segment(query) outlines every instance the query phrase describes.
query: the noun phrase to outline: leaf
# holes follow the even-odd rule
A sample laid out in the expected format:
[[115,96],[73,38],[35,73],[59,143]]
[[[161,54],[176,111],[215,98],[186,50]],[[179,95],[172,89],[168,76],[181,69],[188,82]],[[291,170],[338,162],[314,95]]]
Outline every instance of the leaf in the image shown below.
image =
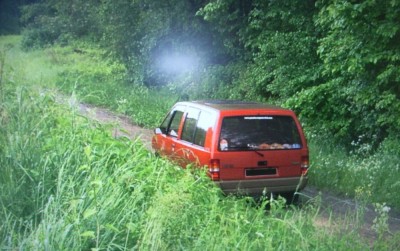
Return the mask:
[[91,151],[92,153],[91,148],[90,146],[86,146],[84,149],[84,152],[86,156],[90,161],[91,159]]
[[95,232],[93,231],[86,231],[79,236],[83,237],[90,238],[95,238]]
[[94,209],[87,209],[83,214],[83,218],[86,219],[97,213],[98,212]]
[[106,224],[105,227],[105,228],[117,233],[121,232],[120,231],[120,230],[115,227],[115,226],[110,224]]

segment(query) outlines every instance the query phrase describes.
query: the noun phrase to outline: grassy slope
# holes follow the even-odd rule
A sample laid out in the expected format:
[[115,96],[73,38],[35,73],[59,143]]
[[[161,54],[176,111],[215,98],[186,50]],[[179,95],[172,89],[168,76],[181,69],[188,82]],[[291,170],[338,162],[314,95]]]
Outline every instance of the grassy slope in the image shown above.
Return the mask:
[[57,76],[61,70],[65,68],[61,65],[56,63],[54,59],[55,51],[51,48],[40,51],[32,51],[28,53],[22,51],[19,47],[20,36],[2,36],[0,42],[0,47],[2,51],[6,53],[6,66],[9,70],[7,75],[9,81],[14,81],[26,85],[34,85],[51,86],[55,83]]
[[[63,64],[52,61],[54,56],[46,50],[23,53],[14,47],[11,57],[7,57],[7,70],[3,73],[4,101],[1,105],[0,141],[0,164],[2,171],[0,178],[1,199],[0,222],[0,247],[7,249],[42,250],[134,249],[145,250],[277,250],[364,250],[368,248],[366,242],[358,237],[356,229],[327,229],[316,224],[318,205],[308,205],[302,209],[284,209],[282,201],[264,201],[272,208],[268,211],[263,210],[265,205],[257,206],[249,198],[224,197],[203,172],[180,169],[161,159],[156,158],[141,146],[141,142],[132,142],[124,138],[118,139],[112,138],[106,127],[77,115],[74,109],[56,104],[52,94],[42,94],[42,87],[50,87],[63,67],[71,67],[64,58]],[[387,239],[383,236],[374,244],[377,249],[394,249],[396,239]],[[18,38],[0,38],[0,50],[6,40]],[[39,66],[46,67],[53,70],[43,69]],[[66,47],[60,51],[69,51]]]

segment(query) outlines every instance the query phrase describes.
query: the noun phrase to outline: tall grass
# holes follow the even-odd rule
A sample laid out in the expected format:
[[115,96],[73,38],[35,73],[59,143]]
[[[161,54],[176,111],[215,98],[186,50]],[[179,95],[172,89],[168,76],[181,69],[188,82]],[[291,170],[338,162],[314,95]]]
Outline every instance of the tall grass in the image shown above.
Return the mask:
[[[0,216],[0,249],[11,250],[350,250],[365,250],[372,247],[351,226],[332,229],[319,226],[318,204],[309,203],[302,208],[287,208],[282,200],[263,200],[260,205],[250,198],[224,197],[202,170],[178,168],[164,159],[157,158],[145,148],[139,140],[131,141],[125,137],[114,139],[109,126],[99,124],[79,115],[76,107],[69,107],[55,103],[56,93],[37,91],[37,85],[26,84],[30,77],[16,79],[11,76],[18,76],[19,68],[9,66],[3,76],[4,98],[0,108]],[[399,237],[381,236],[372,245],[379,250],[394,250],[398,245]],[[54,75],[49,73],[41,83],[50,83]]]
[[[55,50],[70,51],[63,59],[70,62],[67,68],[58,75],[57,84],[58,88],[67,94],[76,94],[81,101],[99,106],[106,107],[121,114],[127,115],[132,118],[132,122],[145,127],[154,127],[159,125],[167,110],[178,100],[178,96],[173,94],[164,89],[150,89],[139,83],[128,82],[126,69],[124,65],[118,61],[111,58],[105,52],[82,43],[78,44],[63,48],[55,48]],[[73,49],[76,47],[80,48],[79,50]]]
[[309,141],[312,167],[309,172],[311,184],[320,188],[333,190],[335,192],[350,196],[367,203],[386,203],[398,209],[400,208],[400,177],[400,156],[398,152],[398,142],[394,142],[389,139],[382,143],[381,147],[375,152],[371,152],[367,146],[356,147],[356,151],[350,153],[338,146],[334,146],[330,140],[321,136],[309,135]]
[[[398,192],[400,188],[400,177],[399,152],[392,149],[398,149],[400,144],[398,140],[389,140],[383,144],[380,150],[372,154],[366,144],[360,145],[354,144],[355,152],[350,153],[336,145],[325,136],[316,134],[309,131],[308,136],[311,148],[312,167],[310,171],[311,183],[320,188],[330,189],[351,196],[358,197],[364,201],[372,203],[376,202],[385,203],[398,208],[400,207],[400,196]],[[70,50],[65,56],[74,64],[63,71],[58,78],[58,85],[67,93],[77,93],[80,98],[88,102],[107,107],[117,112],[129,115],[135,123],[148,127],[154,127],[158,126],[165,113],[179,98],[165,90],[153,90],[137,84],[125,85],[125,70],[124,66],[110,59],[105,59],[104,54],[101,50],[82,47],[82,53],[74,53]]]
[[56,53],[54,48],[49,48],[39,51],[40,50],[25,52],[21,50],[20,46],[21,36],[2,36],[0,40],[0,48],[8,48],[5,54],[6,66],[8,73],[8,81],[25,85],[25,86],[30,85],[54,86],[54,84],[60,71],[66,67],[62,62],[57,60],[57,58],[63,58],[61,50]]
[[[98,124],[78,115],[74,109],[69,110],[53,102],[54,97],[50,95],[38,95],[26,88],[20,88],[7,98],[6,106],[7,114],[12,114],[6,123],[1,124],[2,132],[5,136],[4,149],[1,153],[0,160],[3,175],[0,176],[1,200],[1,222],[0,241],[2,249],[39,250],[125,250],[129,249],[146,250],[280,250],[364,250],[368,247],[355,232],[348,235],[320,230],[315,224],[318,207],[311,206],[300,209],[285,209],[283,202],[266,200],[258,205],[250,198],[224,197],[202,170],[182,169],[148,152],[139,140],[131,141],[126,138],[114,139],[107,126]],[[270,210],[264,210],[268,203]]]

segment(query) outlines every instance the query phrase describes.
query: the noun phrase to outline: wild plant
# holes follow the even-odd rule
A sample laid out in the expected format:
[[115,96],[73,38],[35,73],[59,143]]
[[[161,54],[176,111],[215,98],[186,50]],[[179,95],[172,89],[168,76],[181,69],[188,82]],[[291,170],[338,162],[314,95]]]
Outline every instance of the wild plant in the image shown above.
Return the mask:
[[[356,233],[343,234],[335,231],[326,231],[317,224],[319,207],[312,204],[288,209],[283,200],[263,200],[260,204],[249,197],[226,196],[207,176],[205,170],[193,168],[182,169],[164,159],[155,156],[145,148],[139,139],[133,140],[124,137],[114,138],[109,125],[102,125],[81,115],[72,107],[55,102],[57,95],[49,92],[38,92],[36,87],[22,86],[25,82],[5,82],[8,91],[3,102],[0,129],[0,223],[0,248],[8,250],[203,250],[367,250],[370,246]],[[133,92],[128,92],[127,96],[112,96],[114,101],[123,98],[137,106],[127,108],[140,110],[140,117],[155,116],[145,122],[151,125],[156,119],[158,111],[146,112],[145,105],[157,99],[155,106],[164,107],[172,99],[158,100],[151,91],[138,86]],[[396,238],[389,242],[378,240],[380,250],[389,250],[396,246]],[[88,88],[84,83],[73,89],[80,93],[81,89],[94,90],[102,86],[94,86],[95,81],[91,81]],[[315,155],[327,164],[332,163],[331,159]],[[147,100],[139,105],[141,99],[135,97],[136,92]],[[330,172],[325,182],[329,182],[334,172]],[[118,88],[110,82],[107,89]],[[92,93],[81,91],[82,96]]]
[[389,207],[384,203],[374,203],[374,208],[377,215],[375,219],[374,218],[372,228],[377,234],[380,239],[384,237],[389,231],[389,223],[388,225],[389,214],[388,214],[391,208]]

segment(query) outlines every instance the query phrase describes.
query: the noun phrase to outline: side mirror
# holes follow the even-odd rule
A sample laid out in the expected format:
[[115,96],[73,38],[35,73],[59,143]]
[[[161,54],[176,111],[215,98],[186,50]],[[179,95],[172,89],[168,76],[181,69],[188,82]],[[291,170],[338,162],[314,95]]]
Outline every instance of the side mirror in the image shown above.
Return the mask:
[[156,135],[161,134],[162,134],[162,130],[160,128],[156,128],[154,131],[154,132]]

